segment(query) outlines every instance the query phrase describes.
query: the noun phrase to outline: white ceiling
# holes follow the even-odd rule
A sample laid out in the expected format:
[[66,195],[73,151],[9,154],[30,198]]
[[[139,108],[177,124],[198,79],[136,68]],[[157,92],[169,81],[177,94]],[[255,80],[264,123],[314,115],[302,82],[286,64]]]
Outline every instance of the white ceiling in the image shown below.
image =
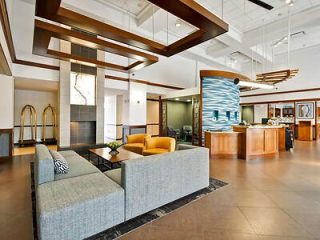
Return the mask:
[[[222,17],[222,7],[223,9],[223,19],[230,24],[242,32],[250,31],[251,30],[257,28],[274,21],[287,17],[288,13],[288,7],[284,0],[263,0],[267,3],[274,7],[271,11],[267,10],[258,6],[247,0],[214,0],[216,1],[208,0],[195,0],[199,3],[220,17]],[[313,7],[320,4],[320,0],[295,0],[293,6],[289,8],[291,15],[302,11],[308,8]]]
[[146,0],[99,0],[97,1],[103,2],[108,5],[111,6],[112,6],[121,11],[123,11],[131,13],[133,15],[138,16],[146,7],[150,5],[150,3]]

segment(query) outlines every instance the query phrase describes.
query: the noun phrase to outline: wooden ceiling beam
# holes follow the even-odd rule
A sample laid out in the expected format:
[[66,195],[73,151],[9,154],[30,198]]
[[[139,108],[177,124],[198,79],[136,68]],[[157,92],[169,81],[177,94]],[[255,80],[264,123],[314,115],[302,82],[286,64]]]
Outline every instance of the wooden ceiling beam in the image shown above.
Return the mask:
[[199,29],[197,31],[175,42],[168,46],[161,44],[157,42],[129,32],[75,12],[65,8],[61,7],[61,0],[37,0],[36,9],[36,16],[44,18],[63,24],[107,38],[139,48],[168,57],[181,52],[224,33],[228,31],[228,24],[197,3],[193,0],[173,0],[169,1],[157,0],[148,0],[152,3],[180,18]]
[[[72,60],[81,62],[84,64],[86,63],[90,65],[93,64],[100,67],[120,71],[135,71],[141,68],[152,64],[158,61],[158,57],[126,47],[105,41],[94,36],[64,28],[53,24],[38,20],[35,20],[34,42],[33,47],[33,53],[38,55],[66,60]],[[86,58],[79,56],[48,49],[50,40],[51,38],[55,38],[71,42],[71,43],[86,46],[86,47],[93,48],[104,51],[130,58],[139,60],[128,66],[122,66],[92,59]]]

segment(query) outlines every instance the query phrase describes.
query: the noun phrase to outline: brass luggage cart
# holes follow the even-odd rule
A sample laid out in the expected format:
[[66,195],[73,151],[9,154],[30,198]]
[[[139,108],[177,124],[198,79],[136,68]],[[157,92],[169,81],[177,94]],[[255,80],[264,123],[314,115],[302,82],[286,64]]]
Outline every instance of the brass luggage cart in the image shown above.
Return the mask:
[[[36,144],[37,140],[37,116],[35,108],[31,105],[27,104],[29,105],[26,105],[22,108],[20,118],[20,132],[19,139],[18,143],[20,147],[27,146],[31,146]],[[26,140],[24,139],[25,131],[25,127],[30,127],[31,129],[31,139]],[[30,118],[30,124],[29,126],[25,126],[25,120],[26,112],[28,112],[29,110]]]
[[[57,128],[56,119],[56,111],[54,107],[53,108],[50,104],[44,109],[42,117],[42,140],[41,138],[42,143],[46,144],[47,145],[52,145],[57,144],[56,133],[56,126]],[[46,129],[48,125],[47,124],[47,113],[50,112],[51,112],[52,116],[52,138],[46,138]]]

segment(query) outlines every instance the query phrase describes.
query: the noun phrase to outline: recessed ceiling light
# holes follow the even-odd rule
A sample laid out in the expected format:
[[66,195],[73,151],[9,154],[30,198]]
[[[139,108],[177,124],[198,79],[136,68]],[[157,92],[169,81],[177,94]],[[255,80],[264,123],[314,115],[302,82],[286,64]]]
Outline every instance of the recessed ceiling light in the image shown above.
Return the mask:
[[293,6],[294,4],[293,0],[287,0],[285,1],[287,5],[288,3],[289,6]]
[[175,24],[176,27],[181,27],[181,22],[178,18]]
[[175,98],[176,101],[179,101],[179,98]]
[[188,98],[187,102],[191,102],[190,98],[189,100]]

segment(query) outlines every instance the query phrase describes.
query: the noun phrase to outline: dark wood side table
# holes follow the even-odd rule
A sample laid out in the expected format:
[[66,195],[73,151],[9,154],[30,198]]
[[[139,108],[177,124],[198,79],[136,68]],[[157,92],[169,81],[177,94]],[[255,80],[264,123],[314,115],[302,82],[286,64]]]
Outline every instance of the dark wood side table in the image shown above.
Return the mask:
[[[89,149],[89,159],[91,159],[91,154],[93,154],[97,156],[98,158],[98,166],[102,164],[107,167],[111,169],[113,169],[115,165],[119,165],[121,162],[126,160],[139,158],[143,156],[130,151],[126,150],[121,147],[118,150],[119,152],[120,153],[115,156],[113,156],[109,154],[110,150],[109,148],[105,148]],[[100,163],[100,160],[102,160],[102,163]]]

